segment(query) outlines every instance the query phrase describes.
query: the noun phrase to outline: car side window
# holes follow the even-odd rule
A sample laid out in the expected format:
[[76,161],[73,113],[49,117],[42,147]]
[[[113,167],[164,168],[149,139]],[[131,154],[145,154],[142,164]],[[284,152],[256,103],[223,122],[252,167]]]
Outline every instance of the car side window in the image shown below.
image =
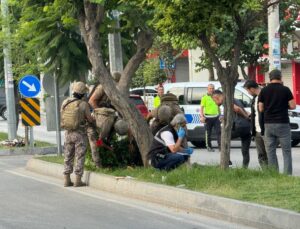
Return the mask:
[[132,94],[138,95],[142,96],[143,94],[143,90],[137,89],[138,90],[133,90],[129,93]]
[[[244,108],[250,108],[251,106],[251,101],[252,99],[244,93],[241,91],[237,89],[235,89],[234,98],[237,99],[243,104]],[[219,90],[223,91],[222,90],[221,86],[220,88],[217,89]]]
[[191,88],[187,88],[187,103],[190,104],[196,105],[200,105],[201,99],[207,92],[207,88],[205,87],[189,87]]
[[157,91],[153,89],[146,89],[146,93],[151,94],[157,94]]
[[240,100],[241,102],[245,108],[247,107],[251,107],[251,98],[242,92],[240,90],[236,89],[234,94],[234,98]]

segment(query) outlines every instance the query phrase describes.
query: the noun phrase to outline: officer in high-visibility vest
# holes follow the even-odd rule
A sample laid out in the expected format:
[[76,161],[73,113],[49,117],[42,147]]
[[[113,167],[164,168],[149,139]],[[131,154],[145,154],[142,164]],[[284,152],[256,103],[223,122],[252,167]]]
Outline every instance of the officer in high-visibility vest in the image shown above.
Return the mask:
[[220,114],[220,109],[219,107],[212,98],[212,95],[214,91],[214,86],[213,84],[209,84],[207,90],[207,94],[205,95],[201,98],[200,111],[200,121],[205,124],[205,133],[206,147],[209,152],[213,152],[214,150],[212,147],[211,141],[212,129],[215,128],[215,133],[216,131],[218,146],[220,150],[221,144],[220,138],[221,136],[221,132],[219,116]]
[[154,99],[154,108],[156,108],[160,106],[161,101],[161,97],[164,93],[164,89],[162,85],[159,85],[157,91],[158,92],[156,97]]

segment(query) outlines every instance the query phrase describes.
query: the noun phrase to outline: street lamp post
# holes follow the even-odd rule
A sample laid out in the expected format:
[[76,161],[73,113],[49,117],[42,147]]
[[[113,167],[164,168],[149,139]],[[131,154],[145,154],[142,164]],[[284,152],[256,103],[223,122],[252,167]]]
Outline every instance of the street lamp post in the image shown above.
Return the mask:
[[[279,4],[277,3],[268,8],[268,32],[269,52],[269,71],[273,70],[274,69],[281,69],[281,60],[280,39],[280,35],[279,30],[280,26],[279,19]],[[272,0],[269,2],[273,3],[277,0]]]

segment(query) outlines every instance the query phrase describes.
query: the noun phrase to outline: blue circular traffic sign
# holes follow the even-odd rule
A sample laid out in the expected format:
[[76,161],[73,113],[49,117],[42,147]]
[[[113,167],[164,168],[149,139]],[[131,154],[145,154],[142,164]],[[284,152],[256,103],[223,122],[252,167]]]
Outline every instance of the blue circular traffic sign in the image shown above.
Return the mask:
[[21,95],[25,97],[30,98],[36,97],[39,93],[41,89],[41,85],[39,80],[36,76],[32,75],[26,75],[20,80],[18,85],[19,87],[19,91]]

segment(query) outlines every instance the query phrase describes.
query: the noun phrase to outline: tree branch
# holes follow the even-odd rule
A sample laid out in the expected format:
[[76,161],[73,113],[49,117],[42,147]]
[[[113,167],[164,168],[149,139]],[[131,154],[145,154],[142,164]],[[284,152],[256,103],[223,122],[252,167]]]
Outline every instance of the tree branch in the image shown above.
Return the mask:
[[214,52],[208,39],[206,34],[205,33],[201,33],[199,37],[200,41],[201,39],[202,45],[203,47],[206,52],[206,53],[209,57],[213,61],[214,65],[215,66],[218,73],[217,76],[222,75],[222,72],[223,68],[220,62],[220,61]]
[[[234,17],[238,27],[236,41],[234,45],[233,56],[232,63],[231,67],[233,72],[237,71],[240,59],[241,51],[241,47],[243,39],[244,41],[245,33],[245,29],[246,29],[243,24],[242,20],[240,16],[236,14]],[[237,75],[236,77],[238,77]]]
[[149,30],[145,31],[140,31],[138,35],[137,44],[137,49],[136,53],[132,56],[126,65],[122,73],[122,75],[118,85],[119,90],[124,94],[128,93],[131,82],[132,75],[135,73],[141,63],[145,60],[147,51],[150,49],[153,43],[154,37],[153,31]]

